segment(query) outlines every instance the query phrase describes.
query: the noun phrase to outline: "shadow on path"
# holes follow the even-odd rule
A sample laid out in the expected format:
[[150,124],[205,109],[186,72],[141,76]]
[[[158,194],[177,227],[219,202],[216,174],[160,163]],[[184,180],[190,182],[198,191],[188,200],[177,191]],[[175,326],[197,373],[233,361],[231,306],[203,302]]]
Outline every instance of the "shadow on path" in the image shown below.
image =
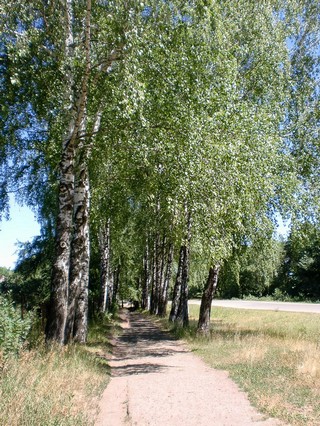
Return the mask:
[[210,369],[203,361],[191,353],[182,343],[167,332],[161,330],[147,317],[135,312],[130,313],[122,311],[122,334],[115,339],[113,357],[110,362],[112,378],[104,393],[101,404],[101,410],[96,426],[167,426],[172,425],[195,426],[277,426],[281,423],[273,419],[267,419],[255,410],[250,404],[247,397],[228,376],[227,372]]
[[[170,356],[179,353],[186,352],[177,343],[177,339],[172,336],[167,332],[161,330],[144,316],[136,312],[128,313],[130,323],[130,327],[124,329],[122,333],[117,339],[117,343],[113,353],[112,366],[112,376],[116,377],[158,372],[162,371],[171,367],[153,362],[152,358],[161,358]],[[138,358],[140,362],[135,362]]]

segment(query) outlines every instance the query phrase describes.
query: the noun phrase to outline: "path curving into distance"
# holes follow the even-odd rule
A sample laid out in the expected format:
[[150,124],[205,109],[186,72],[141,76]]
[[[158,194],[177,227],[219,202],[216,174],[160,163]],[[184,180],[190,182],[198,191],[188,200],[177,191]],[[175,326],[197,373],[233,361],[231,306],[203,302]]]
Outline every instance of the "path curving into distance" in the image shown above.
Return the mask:
[[110,363],[111,369],[111,380],[102,397],[100,404],[100,413],[95,426],[208,426],[273,426],[283,424],[275,419],[267,419],[256,411],[250,404],[245,393],[241,392],[237,386],[228,376],[226,372],[212,369],[187,349],[185,345],[178,341],[168,333],[161,330],[147,317],[135,312],[122,311],[123,324],[123,332],[114,343],[113,357]]

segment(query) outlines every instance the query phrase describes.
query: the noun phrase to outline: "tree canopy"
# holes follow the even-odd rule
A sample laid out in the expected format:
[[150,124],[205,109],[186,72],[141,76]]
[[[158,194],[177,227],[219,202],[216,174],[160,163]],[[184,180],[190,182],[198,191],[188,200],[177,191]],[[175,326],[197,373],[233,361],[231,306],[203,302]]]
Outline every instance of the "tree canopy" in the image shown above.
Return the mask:
[[[55,249],[50,256],[51,296],[48,308],[47,338],[62,343],[86,340],[88,311],[89,265],[100,250],[102,295],[112,303],[125,288],[139,301],[144,293],[146,305],[150,294],[153,313],[164,313],[174,264],[177,278],[174,292],[182,317],[187,315],[185,305],[192,259],[200,258],[203,266],[213,277],[223,263],[243,249],[248,260],[258,236],[270,234],[278,211],[298,213],[298,206],[312,193],[313,201],[308,200],[306,212],[317,213],[318,137],[318,69],[319,7],[316,1],[198,1],[194,2],[69,0],[47,2],[32,0],[27,3],[16,0],[1,7],[1,38],[0,42],[1,92],[0,211],[5,212],[10,191],[36,210],[43,226],[43,234],[55,238]],[[94,250],[90,253],[90,239]]]

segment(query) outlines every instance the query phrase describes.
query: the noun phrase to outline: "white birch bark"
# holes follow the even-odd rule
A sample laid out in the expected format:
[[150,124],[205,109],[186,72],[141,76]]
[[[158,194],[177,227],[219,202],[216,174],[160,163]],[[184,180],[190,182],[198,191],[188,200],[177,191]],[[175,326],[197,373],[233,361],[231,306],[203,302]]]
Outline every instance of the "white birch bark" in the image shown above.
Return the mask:
[[178,311],[180,303],[181,296],[182,274],[182,270],[184,261],[185,251],[184,246],[180,247],[178,268],[176,278],[173,292],[173,296],[170,314],[169,319],[170,322],[175,322],[177,318]]
[[87,119],[87,105],[89,80],[91,69],[91,0],[87,0],[86,5],[85,34],[84,33],[85,47],[85,68],[79,101],[79,112],[78,117],[82,118],[79,124],[79,154],[77,168],[77,176],[74,197],[74,235],[72,244],[71,259],[70,284],[70,290],[68,320],[66,331],[66,335],[67,341],[72,339],[83,344],[87,338],[88,302],[89,269],[90,251],[89,222],[90,198],[90,192],[88,162],[90,154],[90,144],[87,145],[85,134]]
[[[90,73],[90,34],[91,0],[87,0],[86,7],[85,38],[85,67],[80,90],[76,93],[72,60],[74,56],[73,11],[73,0],[65,0],[65,22],[66,30],[65,55],[67,63],[71,61],[66,67],[66,85],[68,89],[68,96],[70,119],[67,137],[63,140],[62,153],[62,159],[60,163],[59,208],[57,223],[56,246],[56,256],[53,268],[52,281],[52,291],[50,305],[50,311],[47,328],[47,339],[56,341],[63,344],[72,327],[72,320],[70,320],[69,311],[70,299],[74,304],[74,289],[78,284],[71,282],[71,294],[69,294],[70,265],[71,253],[71,240],[73,233],[73,225],[74,209],[79,208],[74,204],[81,204],[79,193],[79,184],[76,195],[74,191],[75,177],[75,163],[80,127],[84,127],[88,88],[88,84]],[[72,272],[71,281],[75,279],[76,273]],[[75,235],[74,241],[80,238]],[[76,229],[75,234],[79,231]]]
[[178,311],[176,319],[177,322],[182,323],[183,327],[187,327],[189,323],[188,297],[189,291],[189,280],[190,258],[191,234],[191,215],[187,211],[187,231],[186,242],[184,246],[184,254],[182,268],[181,287],[180,302]]
[[74,196],[74,219],[73,217],[74,231],[71,248],[70,263],[70,274],[67,321],[65,331],[65,342],[69,342],[73,338],[74,332],[76,311],[78,310],[80,295],[84,287],[88,287],[88,275],[87,271],[88,267],[90,251],[89,230],[89,207],[90,201],[89,178],[88,173],[87,160],[83,157],[86,153],[84,150],[78,161],[78,168]]
[[83,163],[81,177],[81,191],[79,191],[79,201],[81,204],[76,212],[76,223],[78,238],[78,245],[77,250],[79,254],[79,259],[78,261],[76,252],[74,253],[73,263],[77,263],[77,267],[75,279],[75,284],[77,288],[75,304],[75,314],[73,328],[73,340],[79,343],[85,343],[87,339],[88,323],[88,297],[89,275],[90,249],[89,222],[90,194],[89,177],[87,163]]
[[184,244],[180,248],[178,271],[174,288],[174,292],[172,304],[170,314],[169,320],[172,322],[177,322],[181,323],[184,327],[188,325],[189,321],[188,308],[188,286],[189,278],[190,256],[191,234],[191,229],[192,225],[191,216],[188,212],[186,207],[187,224],[187,232]]
[[163,317],[166,316],[168,297],[171,274],[173,259],[173,245],[170,241],[167,256],[167,260],[164,275],[164,279],[159,306],[159,310],[158,315]]
[[150,276],[150,269],[149,248],[149,243],[147,238],[146,243],[146,245],[145,252],[143,260],[143,271],[142,294],[142,299],[141,308],[147,310],[149,307],[149,298]]
[[100,229],[99,241],[100,259],[100,292],[99,311],[103,313],[106,312],[108,304],[110,288],[110,282],[109,284],[110,276],[110,219],[108,219],[106,225]]
[[[70,118],[67,134],[63,142],[60,167],[59,208],[57,224],[56,247],[56,255],[52,277],[52,290],[49,315],[47,327],[47,339],[57,341],[62,344],[73,336],[76,341],[85,342],[87,335],[89,262],[90,255],[89,234],[89,208],[90,192],[88,168],[88,162],[96,135],[100,128],[103,107],[102,103],[95,117],[92,132],[86,132],[88,91],[91,72],[91,0],[86,0],[86,12],[84,36],[85,65],[79,90],[75,86],[73,71],[73,62],[75,41],[73,34],[73,0],[65,0],[66,17],[65,22],[66,29],[65,56],[69,61],[65,69],[68,107]],[[123,45],[118,50],[113,50],[101,67],[101,72],[108,72],[113,62],[119,60]],[[76,189],[74,189],[75,181],[75,158],[81,158],[77,165],[77,174]]]
[[209,273],[206,285],[203,291],[201,302],[197,332],[205,335],[209,333],[210,329],[211,304],[217,288],[219,271],[221,266],[217,264],[213,267],[210,267]]
[[[66,97],[67,107],[70,117],[67,131],[62,143],[62,155],[60,163],[59,189],[58,200],[59,200],[55,249],[56,251],[52,274],[52,283],[50,305],[46,331],[47,339],[56,341],[62,345],[64,342],[64,334],[67,317],[68,303],[69,268],[72,228],[73,201],[74,183],[74,161],[75,149],[73,141],[73,137],[75,130],[74,97],[73,89],[74,85],[74,80],[71,67],[67,63],[66,68],[66,83],[67,93]],[[74,42],[72,25],[73,15],[73,11],[72,0],[65,1],[65,57],[67,62],[73,59],[74,52]]]

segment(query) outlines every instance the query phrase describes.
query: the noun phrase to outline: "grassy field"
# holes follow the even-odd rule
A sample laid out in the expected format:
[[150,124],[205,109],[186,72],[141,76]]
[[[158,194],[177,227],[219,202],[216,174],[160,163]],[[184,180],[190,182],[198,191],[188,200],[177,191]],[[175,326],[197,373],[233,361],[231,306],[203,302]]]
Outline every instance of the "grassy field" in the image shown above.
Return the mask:
[[320,425],[320,316],[316,314],[310,314],[218,308],[214,308],[212,312],[212,330],[209,338],[197,337],[195,332],[199,306],[191,305],[190,309],[191,323],[190,329],[186,332],[179,330],[175,331],[187,340],[193,351],[213,367],[229,371],[230,375],[248,395],[253,404],[263,412],[283,420],[293,425],[308,425],[313,426]]
[[11,357],[0,362],[0,426],[74,426],[91,425],[97,412],[99,396],[106,386],[109,379],[107,360],[105,356],[109,351],[108,343],[106,337],[109,330],[107,325],[103,326],[91,326],[88,344],[84,346],[76,345],[70,345],[64,348],[55,348],[49,351],[41,344],[34,350],[27,350],[23,352],[20,358]]
[[[229,371],[230,375],[248,395],[253,404],[269,415],[277,417],[293,425],[301,425],[320,426],[320,316],[316,314],[309,314],[218,308],[212,310],[212,330],[209,338],[196,336],[196,319],[198,318],[199,306],[191,305],[190,310],[191,324],[188,330],[176,330],[177,334],[187,340],[191,349],[213,367]],[[88,344],[84,346],[74,345],[49,351],[39,344],[36,350],[23,351],[21,358],[0,359],[0,426],[73,426],[92,425],[97,409],[99,396],[109,380],[108,362],[105,355],[111,351],[107,338],[111,331],[117,332],[115,324],[91,326]]]

